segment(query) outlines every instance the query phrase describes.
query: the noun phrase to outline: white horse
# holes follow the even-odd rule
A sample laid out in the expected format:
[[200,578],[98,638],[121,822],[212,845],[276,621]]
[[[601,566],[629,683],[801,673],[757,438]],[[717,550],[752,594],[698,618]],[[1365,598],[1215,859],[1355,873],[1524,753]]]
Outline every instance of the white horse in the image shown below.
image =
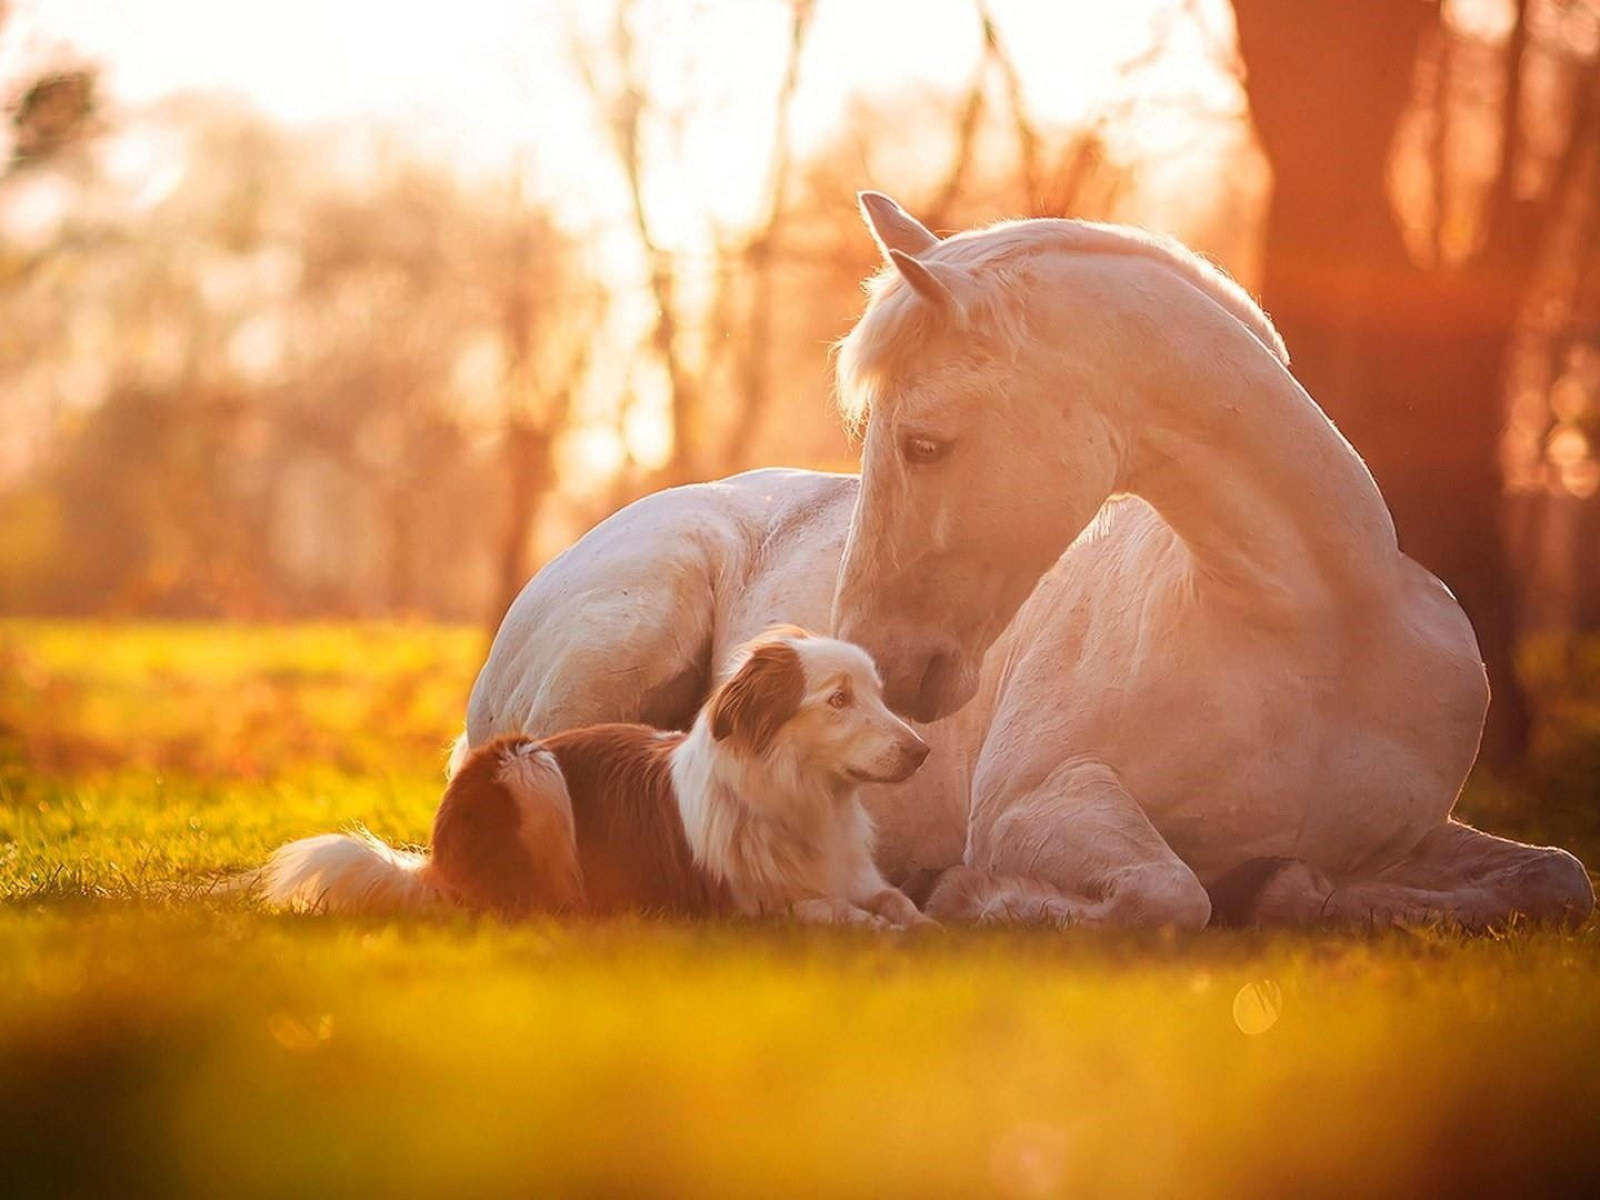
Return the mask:
[[1363,463],[1289,373],[1278,334],[1241,288],[1174,243],[1114,227],[1038,219],[939,240],[886,197],[867,193],[862,210],[889,263],[840,355],[841,402],[866,431],[862,478],[771,470],[652,495],[605,521],[530,582],[507,617],[472,694],[466,741],[616,719],[679,723],[724,670],[732,648],[773,621],[835,628],[874,652],[897,704],[924,721],[935,752],[918,777],[872,796],[885,874],[901,883],[941,873],[929,905],[942,918],[1202,926],[1212,914],[1233,921],[1454,921],[1476,929],[1510,918],[1583,919],[1594,907],[1588,874],[1571,854],[1490,837],[1448,816],[1476,753],[1489,694],[1473,631],[1444,585],[1399,552],[1389,515]]

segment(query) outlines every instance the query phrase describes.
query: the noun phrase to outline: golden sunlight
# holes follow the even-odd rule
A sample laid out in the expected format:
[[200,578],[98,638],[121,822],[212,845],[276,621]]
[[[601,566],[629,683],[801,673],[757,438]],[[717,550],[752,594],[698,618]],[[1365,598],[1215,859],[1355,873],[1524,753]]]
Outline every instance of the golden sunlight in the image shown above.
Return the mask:
[[232,1195],[1416,1196],[1600,1193],[1600,933],[1592,872],[1600,851],[1600,0],[0,0],[0,1162],[10,1195]]

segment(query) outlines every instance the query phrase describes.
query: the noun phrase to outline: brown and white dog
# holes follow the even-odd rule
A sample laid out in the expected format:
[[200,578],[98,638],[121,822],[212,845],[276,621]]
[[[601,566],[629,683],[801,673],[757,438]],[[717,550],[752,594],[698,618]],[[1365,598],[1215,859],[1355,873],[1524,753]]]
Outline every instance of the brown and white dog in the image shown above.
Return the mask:
[[870,657],[856,646],[784,626],[743,646],[737,671],[715,691],[687,733],[620,724],[592,726],[547,737],[505,736],[475,749],[453,775],[435,818],[430,853],[394,849],[367,833],[329,834],[296,841],[278,849],[260,873],[260,893],[273,906],[343,912],[398,912],[451,904],[512,917],[541,912],[620,912],[788,914],[803,920],[900,927],[927,921],[904,894],[886,883],[873,862],[873,827],[857,796],[861,783],[909,778],[929,753],[925,743],[883,704],[881,681]]

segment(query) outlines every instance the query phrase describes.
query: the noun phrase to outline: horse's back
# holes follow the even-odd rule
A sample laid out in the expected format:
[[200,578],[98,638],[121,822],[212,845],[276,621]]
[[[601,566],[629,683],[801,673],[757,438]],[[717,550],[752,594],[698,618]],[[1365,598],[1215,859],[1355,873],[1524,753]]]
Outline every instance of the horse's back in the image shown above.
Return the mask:
[[[508,610],[473,689],[468,711],[468,741],[474,745],[500,733],[523,732],[540,737],[564,729],[617,721],[670,727],[686,724],[709,689],[727,630],[746,607],[743,598],[752,588],[773,590],[781,603],[793,589],[765,577],[783,571],[786,561],[773,553],[774,543],[801,548],[843,537],[856,487],[856,477],[797,470],[770,469],[649,494],[601,522],[535,574]],[[791,609],[772,619],[797,620]]]

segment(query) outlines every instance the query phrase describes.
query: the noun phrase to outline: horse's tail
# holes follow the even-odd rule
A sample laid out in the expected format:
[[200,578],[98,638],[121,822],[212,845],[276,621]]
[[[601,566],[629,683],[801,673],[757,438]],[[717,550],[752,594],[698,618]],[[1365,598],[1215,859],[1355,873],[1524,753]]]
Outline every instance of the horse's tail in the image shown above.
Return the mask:
[[581,909],[584,894],[569,793],[555,756],[534,738],[511,736],[495,740],[470,753],[455,756],[451,778],[437,812],[430,851],[397,850],[366,831],[319,835],[287,844],[274,853],[255,878],[255,890],[268,905],[289,910],[392,915],[422,912],[448,904],[510,916]]

